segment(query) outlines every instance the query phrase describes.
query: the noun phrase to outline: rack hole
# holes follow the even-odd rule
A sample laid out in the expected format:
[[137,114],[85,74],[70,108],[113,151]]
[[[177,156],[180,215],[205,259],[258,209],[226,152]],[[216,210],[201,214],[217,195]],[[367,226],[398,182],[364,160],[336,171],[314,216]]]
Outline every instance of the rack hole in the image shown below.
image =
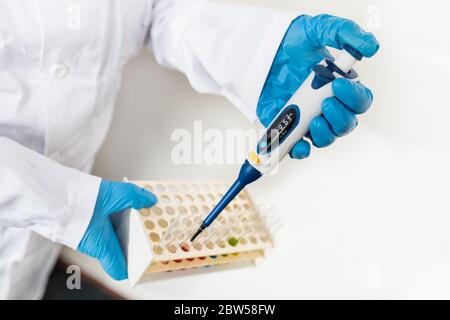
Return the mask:
[[141,209],[140,212],[141,216],[142,216],[146,217],[150,215],[151,212],[150,211],[148,208],[144,208],[146,209]]
[[145,185],[144,188],[151,192],[154,192],[154,188],[150,185]]
[[178,190],[178,189],[175,185],[171,184],[168,186],[169,191],[172,193],[176,193]]
[[180,226],[180,222],[178,220],[174,221],[171,225],[171,228],[178,228]]
[[240,234],[242,231],[240,227],[236,226],[237,227],[233,227],[233,231],[238,234]]
[[187,209],[183,206],[179,206],[181,207],[178,207],[178,211],[179,213],[184,215],[185,214],[187,213]]
[[188,218],[184,218],[183,221],[183,225],[187,227],[193,226],[192,225],[192,220]]
[[154,246],[153,248],[153,252],[158,255],[162,255],[163,253],[163,248],[160,246]]
[[179,205],[180,204],[183,202],[182,197],[178,195],[176,195],[175,197],[174,195],[174,200],[175,204]]
[[191,204],[190,209],[191,213],[195,214],[199,212],[198,208],[196,206],[192,205]]
[[202,244],[200,242],[196,241],[193,243],[193,247],[197,250],[200,251],[202,248]]
[[152,208],[151,207],[151,211],[157,215],[159,215],[159,216],[163,214],[163,212],[161,208],[157,206]]
[[183,240],[185,238],[185,234],[181,232],[178,236],[177,235],[178,240]]
[[228,242],[230,245],[230,246],[234,247],[238,245],[239,240],[238,239],[234,237],[230,237],[229,239],[228,237]]
[[169,196],[165,195],[163,195],[158,199],[162,202],[161,203],[166,205],[170,203],[170,199]]
[[160,237],[159,234],[158,234],[154,232],[151,232],[149,236],[151,241],[154,242],[158,242],[160,241]]
[[166,207],[165,210],[166,213],[170,215],[174,215],[175,213],[175,212],[174,208],[170,207]]
[[188,252],[190,251],[190,247],[189,244],[185,243],[184,242],[181,246],[181,248],[184,252]]
[[182,232],[179,230],[175,230],[173,234],[174,234],[175,237],[178,237]]
[[168,226],[168,222],[164,219],[160,219],[159,218],[158,223],[161,228],[167,228]]
[[211,250],[214,249],[214,243],[212,241],[209,241],[206,243],[206,247]]
[[166,191],[166,189],[164,185],[160,184],[159,183],[156,187],[156,190],[160,193],[162,193]]
[[164,239],[167,241],[170,241],[172,238],[172,234],[170,233],[168,233],[164,235]]
[[167,249],[170,253],[175,254],[177,251],[177,247],[173,244],[169,244],[167,247]]
[[150,230],[154,229],[155,225],[152,221],[144,221],[146,222],[144,224],[146,228]]
[[247,244],[247,240],[243,237],[240,237],[239,239],[239,243],[243,244],[241,245],[246,245]]
[[221,240],[219,240],[218,239],[217,244],[220,248],[225,248],[226,246],[226,245],[225,241]]

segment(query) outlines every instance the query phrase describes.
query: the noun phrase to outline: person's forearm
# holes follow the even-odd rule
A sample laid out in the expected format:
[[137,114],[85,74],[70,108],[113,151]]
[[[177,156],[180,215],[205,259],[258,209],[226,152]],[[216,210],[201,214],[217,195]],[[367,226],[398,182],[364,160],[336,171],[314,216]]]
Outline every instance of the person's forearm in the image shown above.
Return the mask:
[[100,179],[61,165],[5,137],[0,137],[0,182],[2,186],[0,190],[0,225],[30,229],[53,241],[67,245],[73,248],[77,247],[90,221],[99,189]]
[[297,14],[289,12],[251,6],[246,6],[215,1],[195,0],[191,1],[159,0],[155,6],[151,34],[151,46],[157,61],[161,64],[178,70],[186,74],[192,86],[200,92],[224,95],[248,117],[252,120],[256,119],[256,107],[261,91],[278,48],[287,29]]

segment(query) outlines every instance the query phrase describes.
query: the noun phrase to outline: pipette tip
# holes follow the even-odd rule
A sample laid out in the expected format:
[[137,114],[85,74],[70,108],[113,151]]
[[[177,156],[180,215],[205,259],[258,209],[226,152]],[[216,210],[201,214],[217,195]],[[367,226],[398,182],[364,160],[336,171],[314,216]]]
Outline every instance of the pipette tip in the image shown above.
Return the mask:
[[190,239],[190,242],[193,242],[204,230],[201,226]]

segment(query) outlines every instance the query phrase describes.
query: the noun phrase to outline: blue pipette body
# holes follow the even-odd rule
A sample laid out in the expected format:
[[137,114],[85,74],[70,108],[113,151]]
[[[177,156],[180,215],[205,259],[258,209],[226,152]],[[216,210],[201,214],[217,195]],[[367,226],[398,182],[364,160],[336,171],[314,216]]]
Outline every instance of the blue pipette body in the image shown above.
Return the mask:
[[244,187],[260,178],[263,175],[251,165],[247,159],[242,166],[239,175],[237,179],[222,198],[212,211],[204,220],[200,227],[197,231],[191,238],[191,242],[200,235],[202,231],[209,227],[213,222],[225,208],[239,193]]
[[243,164],[238,178],[213,210],[206,218],[196,233],[192,236],[191,241],[195,240],[202,231],[209,227],[223,210],[238,194],[244,187],[258,179],[264,174],[270,173],[289,153],[295,145],[308,132],[310,122],[322,113],[322,101],[333,96],[332,82],[337,78],[343,78],[356,81],[358,76],[357,72],[352,69],[353,65],[364,57],[358,51],[348,46],[344,46],[344,51],[334,60],[326,59],[316,66],[308,77],[283,108],[268,127],[266,132],[256,146],[249,153],[248,160]]

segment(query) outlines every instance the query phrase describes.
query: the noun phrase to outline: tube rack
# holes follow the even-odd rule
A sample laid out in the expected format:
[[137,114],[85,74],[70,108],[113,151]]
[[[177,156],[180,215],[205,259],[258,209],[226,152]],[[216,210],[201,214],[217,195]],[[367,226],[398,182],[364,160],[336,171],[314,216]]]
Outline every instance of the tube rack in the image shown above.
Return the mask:
[[273,240],[271,235],[246,189],[241,192],[226,208],[216,221],[191,244],[189,238],[231,185],[230,181],[130,181],[133,183],[154,193],[158,198],[158,202],[154,207],[138,211],[133,209],[128,213],[123,215],[115,223],[123,247],[128,259],[128,272],[131,285],[135,285],[151,274],[241,262],[254,262],[258,259],[264,257],[267,250],[273,247]]

